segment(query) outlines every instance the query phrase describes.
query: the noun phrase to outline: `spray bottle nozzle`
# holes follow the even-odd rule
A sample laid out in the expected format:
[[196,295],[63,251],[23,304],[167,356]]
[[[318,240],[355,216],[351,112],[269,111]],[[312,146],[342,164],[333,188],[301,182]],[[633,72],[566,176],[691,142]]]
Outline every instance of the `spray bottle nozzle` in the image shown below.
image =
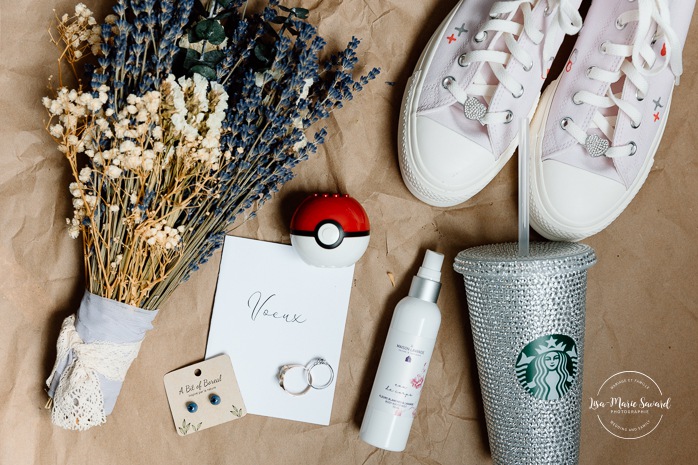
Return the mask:
[[441,270],[444,259],[444,255],[427,249],[422,265],[418,271],[417,276],[423,278],[438,282],[440,282]]

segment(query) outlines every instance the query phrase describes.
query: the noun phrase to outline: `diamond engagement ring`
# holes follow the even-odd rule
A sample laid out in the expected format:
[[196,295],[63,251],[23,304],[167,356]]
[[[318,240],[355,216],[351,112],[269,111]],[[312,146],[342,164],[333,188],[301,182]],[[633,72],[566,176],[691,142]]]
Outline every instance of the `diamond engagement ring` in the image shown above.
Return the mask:
[[[330,364],[326,360],[322,358],[318,358],[311,360],[306,366],[306,375],[309,386],[315,389],[324,389],[330,386],[334,379],[334,371]],[[313,384],[312,371],[316,368],[325,365],[329,370],[329,376],[328,381],[321,385],[317,385]]]

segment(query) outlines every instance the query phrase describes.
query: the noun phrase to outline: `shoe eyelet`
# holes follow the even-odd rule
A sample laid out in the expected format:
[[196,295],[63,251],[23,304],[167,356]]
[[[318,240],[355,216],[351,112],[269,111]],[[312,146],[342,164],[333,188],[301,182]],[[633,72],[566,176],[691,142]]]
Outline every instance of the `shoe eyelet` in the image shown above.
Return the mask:
[[513,119],[513,112],[510,110],[506,110],[506,119],[504,124],[510,124]]
[[479,32],[473,36],[473,40],[477,43],[480,43],[486,40],[488,35],[488,32],[486,31],[481,31]]
[[637,150],[637,146],[635,142],[630,140],[629,145],[633,146],[631,148],[631,154],[630,152],[629,156],[632,156],[636,154]]
[[641,125],[641,120],[636,126],[633,121],[632,123],[631,121],[631,124],[630,124],[633,129],[638,129]]
[[615,26],[618,30],[622,30],[626,27],[627,23],[623,23],[620,18],[617,18],[615,22]]
[[600,43],[599,49],[600,53],[605,54],[603,55],[607,54],[607,51],[609,42],[607,41],[606,41],[601,44]]
[[550,5],[548,1],[544,10],[545,17],[546,16],[550,16],[552,13],[552,8],[550,8]]
[[528,66],[523,66],[523,70],[526,72],[528,72],[532,70],[534,64],[532,60]]
[[571,122],[573,122],[572,118],[568,117],[564,117],[564,118],[560,120],[560,126],[563,130],[567,131],[567,128]]
[[644,100],[645,98],[646,97],[641,95],[639,90],[636,90],[636,100],[640,102]]
[[591,79],[590,73],[594,70],[595,67],[591,66],[590,68],[589,66],[585,72],[586,77]]
[[578,99],[578,96],[579,92],[578,92],[573,95],[572,100],[575,105],[583,105],[581,104],[585,103]]
[[465,68],[469,66],[470,66],[470,62],[464,62],[464,61],[466,58],[466,54],[463,54],[458,57],[457,62],[459,66]]
[[518,94],[514,94],[512,91],[512,96],[516,99],[521,98],[523,95],[525,90],[523,86],[522,86],[519,93]]
[[452,76],[446,76],[442,81],[442,88],[443,86],[446,90],[447,89],[457,80]]
[[500,19],[501,15],[499,14],[494,14],[490,13],[489,16],[489,18],[493,20],[498,19]]

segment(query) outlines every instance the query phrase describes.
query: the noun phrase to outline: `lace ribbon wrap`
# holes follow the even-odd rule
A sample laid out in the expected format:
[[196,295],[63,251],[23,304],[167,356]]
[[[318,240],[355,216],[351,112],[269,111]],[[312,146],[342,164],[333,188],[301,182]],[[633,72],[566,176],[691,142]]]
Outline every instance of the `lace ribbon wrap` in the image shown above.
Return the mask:
[[106,422],[106,416],[112,412],[128,369],[137,355],[146,332],[153,328],[152,323],[158,311],[149,311],[98,296],[86,291],[77,313],[66,318],[63,322],[57,343],[57,358],[50,377],[46,381],[49,396],[53,399],[52,423],[65,429],[83,431]]

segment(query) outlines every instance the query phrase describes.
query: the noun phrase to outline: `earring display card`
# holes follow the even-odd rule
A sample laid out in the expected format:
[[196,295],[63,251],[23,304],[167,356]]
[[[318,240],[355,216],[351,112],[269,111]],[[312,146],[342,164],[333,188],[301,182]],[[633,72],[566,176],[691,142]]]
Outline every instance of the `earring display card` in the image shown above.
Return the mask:
[[[225,353],[231,357],[249,413],[316,424],[329,425],[336,382],[353,278],[354,267],[340,268],[317,268],[304,263],[292,246],[228,236],[224,245],[206,353],[207,357]],[[305,365],[316,358],[323,358],[334,369],[335,379],[324,389],[310,389],[297,396],[291,395],[280,386],[278,376],[280,367],[290,364]],[[302,392],[307,385],[305,372],[301,369],[288,370],[284,385],[294,392]],[[320,368],[312,372],[316,386],[326,383],[328,373]]]
[[184,436],[240,418],[247,413],[242,398],[230,359],[227,355],[221,355],[174,371],[164,375],[164,384],[175,427],[179,436]]

